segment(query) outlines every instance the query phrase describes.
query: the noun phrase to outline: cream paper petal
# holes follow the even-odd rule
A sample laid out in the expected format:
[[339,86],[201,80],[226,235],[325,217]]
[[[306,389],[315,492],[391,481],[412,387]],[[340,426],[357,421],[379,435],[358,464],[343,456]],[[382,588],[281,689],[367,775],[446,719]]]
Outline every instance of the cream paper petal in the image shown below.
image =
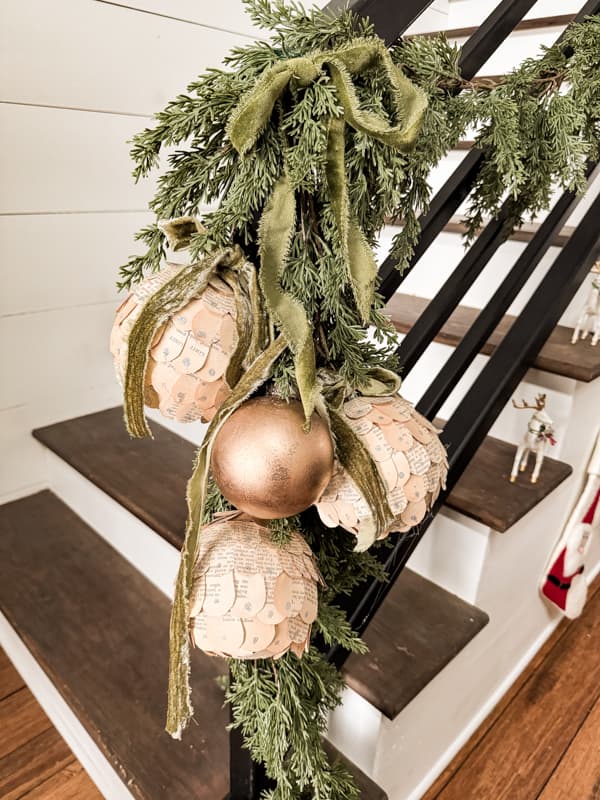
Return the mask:
[[356,420],[361,418],[369,414],[371,410],[371,405],[362,398],[355,398],[344,405],[344,412],[349,419]]
[[187,333],[193,330],[192,322],[196,314],[201,314],[206,311],[206,306],[200,298],[196,298],[190,302],[176,313],[172,318],[172,322],[179,331],[183,333]]
[[208,382],[219,379],[224,373],[229,363],[229,356],[213,345],[210,348],[208,355],[202,367],[198,370],[198,374],[201,379]]
[[206,590],[203,611],[207,617],[221,617],[229,611],[235,602],[235,587],[233,573],[229,572],[223,575],[216,576],[210,571],[206,573]]
[[382,433],[390,447],[395,451],[406,451],[412,448],[414,444],[414,440],[412,435],[408,429],[401,424],[395,424],[397,425],[387,426],[381,429]]
[[209,641],[207,633],[207,619],[203,614],[199,614],[193,618],[190,630],[191,637],[195,647],[197,647],[203,650],[207,650],[209,646]]
[[297,643],[305,643],[309,634],[309,626],[298,616],[293,616],[288,619],[288,631],[291,641]]
[[232,649],[240,648],[244,640],[245,634],[244,627],[241,619],[232,615],[226,614],[221,617],[207,616],[206,624],[207,628],[207,636],[209,649],[224,653],[228,652]]
[[304,588],[304,599],[299,612],[300,617],[305,623],[310,624],[316,619],[318,606],[318,593],[316,585],[312,582],[306,582]]
[[427,444],[431,442],[433,438],[433,434],[424,426],[414,419],[411,419],[405,423],[407,428],[409,429],[416,440],[423,444]]
[[319,502],[316,507],[320,518],[324,525],[331,528],[337,527],[340,523],[335,502]]
[[428,470],[431,463],[426,449],[420,443],[415,442],[412,448],[405,453],[411,469],[411,473],[415,475],[424,475]]
[[274,603],[276,608],[287,617],[291,613],[292,609],[291,595],[294,579],[284,571],[276,579],[274,595]]
[[396,486],[403,487],[410,478],[411,475],[409,463],[404,452],[400,451],[396,451],[392,457],[392,459],[395,465],[398,477]]
[[242,644],[242,649],[253,654],[266,650],[273,640],[275,636],[275,624],[266,624],[255,618],[243,618],[242,622],[245,634]]
[[170,396],[175,402],[189,404],[195,402],[195,396],[198,383],[198,380],[195,375],[181,374],[174,382],[171,387]]
[[211,309],[203,302],[202,302],[191,322],[191,329],[196,339],[205,345],[209,346],[218,339],[222,323],[223,318],[222,314]]
[[418,475],[412,475],[408,482],[403,486],[403,491],[409,502],[417,502],[424,499],[427,491],[425,479]]
[[261,610],[257,614],[256,618],[262,623],[275,625],[285,619],[285,614],[279,611],[272,602],[267,602]]
[[190,374],[200,373],[207,363],[210,352],[210,348],[202,343],[192,335],[188,335],[187,339],[179,355],[172,360],[173,364],[179,372]]
[[413,526],[419,523],[424,517],[427,511],[425,500],[424,499],[415,503],[409,503],[400,516],[401,519],[404,524]]
[[259,613],[266,603],[266,589],[264,576],[261,574],[256,574],[252,575],[240,573],[234,570],[235,597],[235,601],[231,609],[232,614],[242,617],[254,617]]

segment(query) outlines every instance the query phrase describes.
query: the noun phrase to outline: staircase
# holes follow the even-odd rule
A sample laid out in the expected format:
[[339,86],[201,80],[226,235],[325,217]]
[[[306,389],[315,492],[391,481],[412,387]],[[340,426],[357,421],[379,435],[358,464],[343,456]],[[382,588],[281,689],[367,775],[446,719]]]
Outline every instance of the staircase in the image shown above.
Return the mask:
[[[387,562],[394,579],[385,590],[376,585],[351,600],[349,610],[371,648],[366,656],[330,654],[343,668],[347,686],[342,707],[332,715],[328,732],[332,754],[351,765],[366,800],[418,800],[559,622],[537,595],[536,583],[582,481],[600,401],[600,348],[570,345],[571,330],[582,299],[580,285],[597,248],[597,230],[586,237],[599,186],[591,176],[589,193],[577,209],[568,197],[559,215],[543,217],[477,257],[456,303],[444,308],[436,294],[462,271],[461,204],[479,156],[466,141],[437,168],[431,182],[438,193],[426,220],[420,257],[400,286],[385,262],[381,267],[390,315],[399,334],[426,329],[427,336],[406,336],[400,349],[406,368],[403,393],[444,428],[452,466],[452,486],[429,527],[399,541]],[[152,423],[154,441],[129,440],[112,389],[92,398],[93,384],[84,403],[49,401],[50,411],[32,413],[33,442],[23,434],[14,440],[27,457],[28,480],[0,485],[6,502],[0,508],[0,643],[106,799],[219,799],[229,791],[227,719],[217,678],[225,673],[225,663],[194,652],[193,687],[197,716],[182,744],[163,733],[169,605],[185,520],[185,485],[203,427]],[[475,2],[395,3],[385,0],[354,0],[358,13],[369,13],[389,42],[413,22],[410,35],[429,35],[440,26],[465,47],[466,72],[499,75],[542,43],[551,43],[579,9],[562,3],[559,15],[550,2]],[[555,456],[546,460],[539,483],[507,482],[515,449],[526,421],[506,403],[512,392],[519,396],[545,390],[560,434]],[[473,342],[468,340],[483,307],[510,276],[513,263],[529,258],[527,282],[508,293]],[[562,305],[538,315],[536,286],[546,280],[561,257],[562,269],[578,275],[565,294],[555,278]],[[461,364],[444,384],[432,382],[455,352]],[[201,11],[197,20],[170,11],[180,27],[202,27]],[[105,337],[114,302],[110,301],[96,330]],[[395,228],[392,221],[381,236],[381,262]],[[134,7],[125,10],[132,23],[154,14]],[[589,556],[590,578],[600,566],[599,544]],[[107,354],[94,380],[102,384],[110,366]],[[19,396],[3,419],[20,418]],[[48,372],[48,395],[59,396],[52,383],[61,376]],[[55,346],[56,331],[49,330],[49,344],[35,340],[38,348]],[[494,241],[495,232],[485,229],[477,242]],[[108,4],[94,4],[94,13],[108,13]],[[532,343],[518,338],[529,324]],[[466,340],[473,354],[463,356]]]

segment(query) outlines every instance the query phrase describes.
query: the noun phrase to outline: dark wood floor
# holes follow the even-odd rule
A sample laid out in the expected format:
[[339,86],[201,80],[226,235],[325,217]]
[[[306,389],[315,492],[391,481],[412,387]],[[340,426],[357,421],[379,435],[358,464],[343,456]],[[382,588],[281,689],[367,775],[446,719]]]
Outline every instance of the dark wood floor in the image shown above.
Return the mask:
[[43,711],[10,662],[4,652],[0,650],[0,799],[9,800],[103,800],[101,795]]
[[422,800],[600,800],[600,580],[593,584],[584,613],[577,621],[563,622],[519,679]]

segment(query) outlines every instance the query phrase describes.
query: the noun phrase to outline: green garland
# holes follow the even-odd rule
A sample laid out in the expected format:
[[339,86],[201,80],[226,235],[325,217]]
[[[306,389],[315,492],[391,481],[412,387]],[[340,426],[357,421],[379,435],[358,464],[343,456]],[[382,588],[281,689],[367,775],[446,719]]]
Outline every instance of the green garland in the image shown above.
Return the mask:
[[[429,207],[428,173],[473,125],[478,129],[477,144],[486,150],[483,168],[470,200],[469,229],[472,237],[486,216],[495,214],[507,196],[512,204],[507,225],[512,227],[548,205],[552,187],[583,189],[586,160],[597,157],[600,110],[600,21],[596,18],[571,27],[561,43],[515,70],[498,86],[462,81],[458,67],[460,52],[443,38],[411,38],[386,51],[367,22],[347,12],[336,18],[317,10],[307,12],[294,2],[245,0],[253,21],[272,33],[270,39],[233,50],[222,69],[209,70],[156,116],[156,125],[135,136],[132,153],[137,181],[158,166],[162,148],[186,145],[171,154],[151,206],[159,219],[196,215],[203,204],[217,205],[201,217],[207,230],[191,231],[191,262],[203,262],[211,253],[240,245],[251,261],[272,259],[268,281],[261,275],[262,291],[271,319],[290,347],[273,337],[270,353],[238,385],[233,401],[220,410],[214,424],[219,425],[235,404],[269,375],[283,397],[301,391],[308,412],[315,401],[316,369],[337,373],[352,388],[373,385],[374,376],[395,368],[394,333],[373,290],[373,262],[369,250],[388,217],[403,220],[392,251],[400,269],[407,266],[419,232],[418,217]],[[263,762],[277,787],[267,795],[272,800],[350,800],[359,794],[346,768],[329,762],[321,743],[328,712],[338,704],[343,680],[314,648],[301,660],[290,654],[277,661],[231,661],[231,681],[225,694],[254,759]],[[383,577],[374,553],[356,553],[352,536],[323,531],[309,512],[296,519],[272,522],[273,538],[284,545],[291,527],[302,532],[315,554],[328,588],[321,591],[316,629],[325,642],[363,653],[366,647],[351,630],[335,599],[371,577]],[[164,227],[155,224],[137,234],[148,250],[122,267],[120,287],[128,287],[159,267],[165,255]],[[190,481],[191,537],[198,535],[198,513],[207,521],[226,504],[214,486],[202,487]],[[175,733],[188,710],[186,696],[170,698],[176,711],[170,727]],[[284,217],[284,246],[269,254],[268,243]],[[189,581],[191,547],[182,560],[182,583]],[[206,473],[206,451],[200,449],[195,476]],[[176,602],[174,617],[177,630],[186,606]],[[272,217],[273,197],[289,216]],[[412,151],[407,145],[420,123],[421,132]],[[257,86],[269,102],[255,104]],[[374,342],[367,338],[366,322],[373,326]],[[360,54],[348,52],[360,42]]]

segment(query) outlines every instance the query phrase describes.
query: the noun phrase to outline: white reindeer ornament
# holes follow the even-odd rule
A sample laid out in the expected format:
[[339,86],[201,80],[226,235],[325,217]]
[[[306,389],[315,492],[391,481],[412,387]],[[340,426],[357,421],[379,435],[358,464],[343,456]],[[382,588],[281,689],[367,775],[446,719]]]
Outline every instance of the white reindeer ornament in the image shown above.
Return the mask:
[[592,278],[589,294],[586,303],[578,320],[570,343],[575,344],[579,338],[584,341],[590,332],[592,334],[591,345],[595,346],[600,339],[600,258],[592,268],[590,274]]
[[552,419],[545,412],[546,394],[538,394],[535,399],[535,405],[531,405],[524,401],[520,404],[512,401],[514,407],[520,409],[532,409],[534,412],[527,425],[527,431],[522,442],[518,447],[516,452],[510,477],[512,484],[516,481],[518,471],[522,472],[526,469],[530,453],[535,453],[536,457],[534,469],[531,478],[531,483],[536,483],[539,477],[548,442],[553,446],[556,442],[553,436],[554,430]]

